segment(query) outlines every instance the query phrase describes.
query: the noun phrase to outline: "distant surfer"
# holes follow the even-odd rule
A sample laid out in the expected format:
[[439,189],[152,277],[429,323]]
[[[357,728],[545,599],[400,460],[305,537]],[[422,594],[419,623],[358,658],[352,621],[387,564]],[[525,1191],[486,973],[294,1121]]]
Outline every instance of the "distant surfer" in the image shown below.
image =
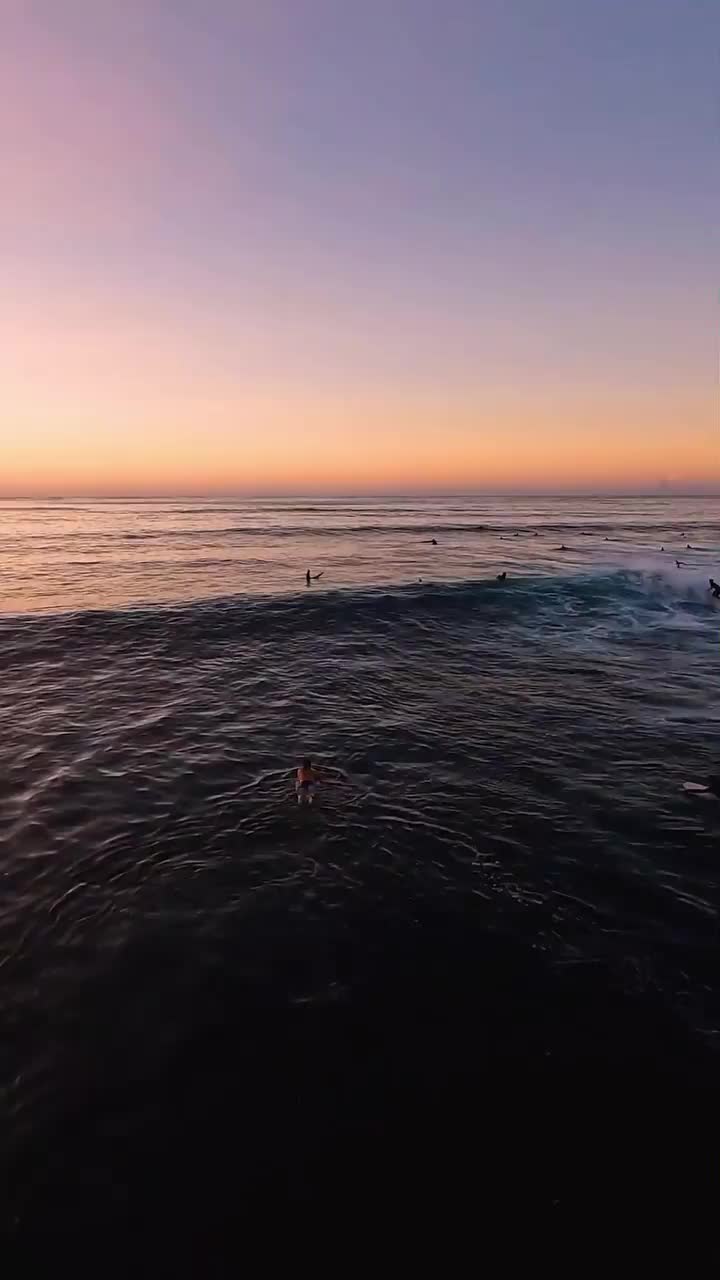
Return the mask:
[[508,572],[504,571],[496,576],[496,581],[503,583],[507,580],[507,573]]
[[315,766],[310,757],[305,757],[296,772],[296,792],[299,805],[312,804],[317,784],[321,779],[334,777],[342,781],[346,780],[346,776],[342,770],[325,766]]
[[675,564],[676,562],[676,567],[679,569],[681,567],[681,563],[680,561],[676,559]]
[[691,544],[688,543],[686,549],[690,549],[691,550],[693,549],[691,545]]
[[720,599],[720,585],[713,578],[709,578],[709,588],[712,594],[715,599]]
[[314,575],[311,575],[310,570],[308,569],[305,576],[306,580],[306,584],[309,588],[311,581],[316,581],[322,577],[324,571]]
[[429,540],[424,540],[424,544],[430,545],[434,545],[434,546],[438,545],[437,539],[433,538]]

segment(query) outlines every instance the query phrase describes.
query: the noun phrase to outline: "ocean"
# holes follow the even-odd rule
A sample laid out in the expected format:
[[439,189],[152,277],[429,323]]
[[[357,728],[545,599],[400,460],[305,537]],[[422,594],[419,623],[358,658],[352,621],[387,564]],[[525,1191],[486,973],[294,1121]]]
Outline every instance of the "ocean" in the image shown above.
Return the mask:
[[[81,1237],[90,1222],[127,1240],[153,1233],[187,1249],[217,1247],[262,1218],[330,1211],[413,1195],[415,1204],[521,1205],[568,1221],[588,1204],[588,1183],[613,1158],[612,1187],[703,1197],[702,1163],[674,1163],[672,1180],[648,1153],[682,1138],[714,1130],[720,1020],[718,929],[720,801],[682,788],[720,773],[720,611],[707,586],[720,572],[720,498],[449,498],[0,502],[0,765],[2,1078],[6,1232],[15,1240]],[[346,775],[321,785],[312,808],[296,805],[293,771],[305,755]],[[643,1176],[636,1179],[621,1152],[645,1117]]]

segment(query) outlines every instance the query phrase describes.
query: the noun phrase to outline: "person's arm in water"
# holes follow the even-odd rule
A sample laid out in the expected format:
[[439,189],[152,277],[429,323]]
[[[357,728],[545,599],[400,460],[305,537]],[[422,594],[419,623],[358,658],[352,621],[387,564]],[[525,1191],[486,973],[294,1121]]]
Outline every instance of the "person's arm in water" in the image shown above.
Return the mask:
[[318,776],[326,780],[331,780],[347,782],[349,780],[345,771],[335,766],[325,766],[315,764],[313,767]]

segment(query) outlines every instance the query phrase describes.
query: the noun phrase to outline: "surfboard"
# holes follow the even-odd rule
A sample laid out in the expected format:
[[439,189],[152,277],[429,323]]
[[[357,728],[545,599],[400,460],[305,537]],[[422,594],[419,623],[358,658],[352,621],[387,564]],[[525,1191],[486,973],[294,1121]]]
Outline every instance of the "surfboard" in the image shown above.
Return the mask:
[[683,790],[689,793],[710,796],[713,794],[707,785],[690,781],[687,781],[682,784]]

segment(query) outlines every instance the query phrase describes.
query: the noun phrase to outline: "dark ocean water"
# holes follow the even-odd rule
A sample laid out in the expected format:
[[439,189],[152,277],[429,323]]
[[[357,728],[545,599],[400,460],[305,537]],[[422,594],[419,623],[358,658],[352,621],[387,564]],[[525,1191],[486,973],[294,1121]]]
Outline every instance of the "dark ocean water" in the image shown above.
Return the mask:
[[[720,773],[720,607],[709,598],[707,576],[720,577],[720,499],[396,501],[375,502],[5,503],[0,510],[0,698],[2,1109],[8,1182],[4,1221],[16,1239],[83,1235],[88,1221],[126,1240],[152,1232],[204,1250],[261,1218],[361,1208],[369,1194],[399,1202],[527,1206],[566,1222],[588,1207],[588,1183],[610,1162],[618,1209],[650,1189],[703,1198],[707,1160],[663,1163],[676,1140],[715,1132],[720,996],[717,913],[720,878],[720,801],[687,796],[681,783]],[[304,753],[347,772],[348,782],[323,786],[312,810],[296,806],[291,773]],[[325,575],[306,589],[305,568]]]

